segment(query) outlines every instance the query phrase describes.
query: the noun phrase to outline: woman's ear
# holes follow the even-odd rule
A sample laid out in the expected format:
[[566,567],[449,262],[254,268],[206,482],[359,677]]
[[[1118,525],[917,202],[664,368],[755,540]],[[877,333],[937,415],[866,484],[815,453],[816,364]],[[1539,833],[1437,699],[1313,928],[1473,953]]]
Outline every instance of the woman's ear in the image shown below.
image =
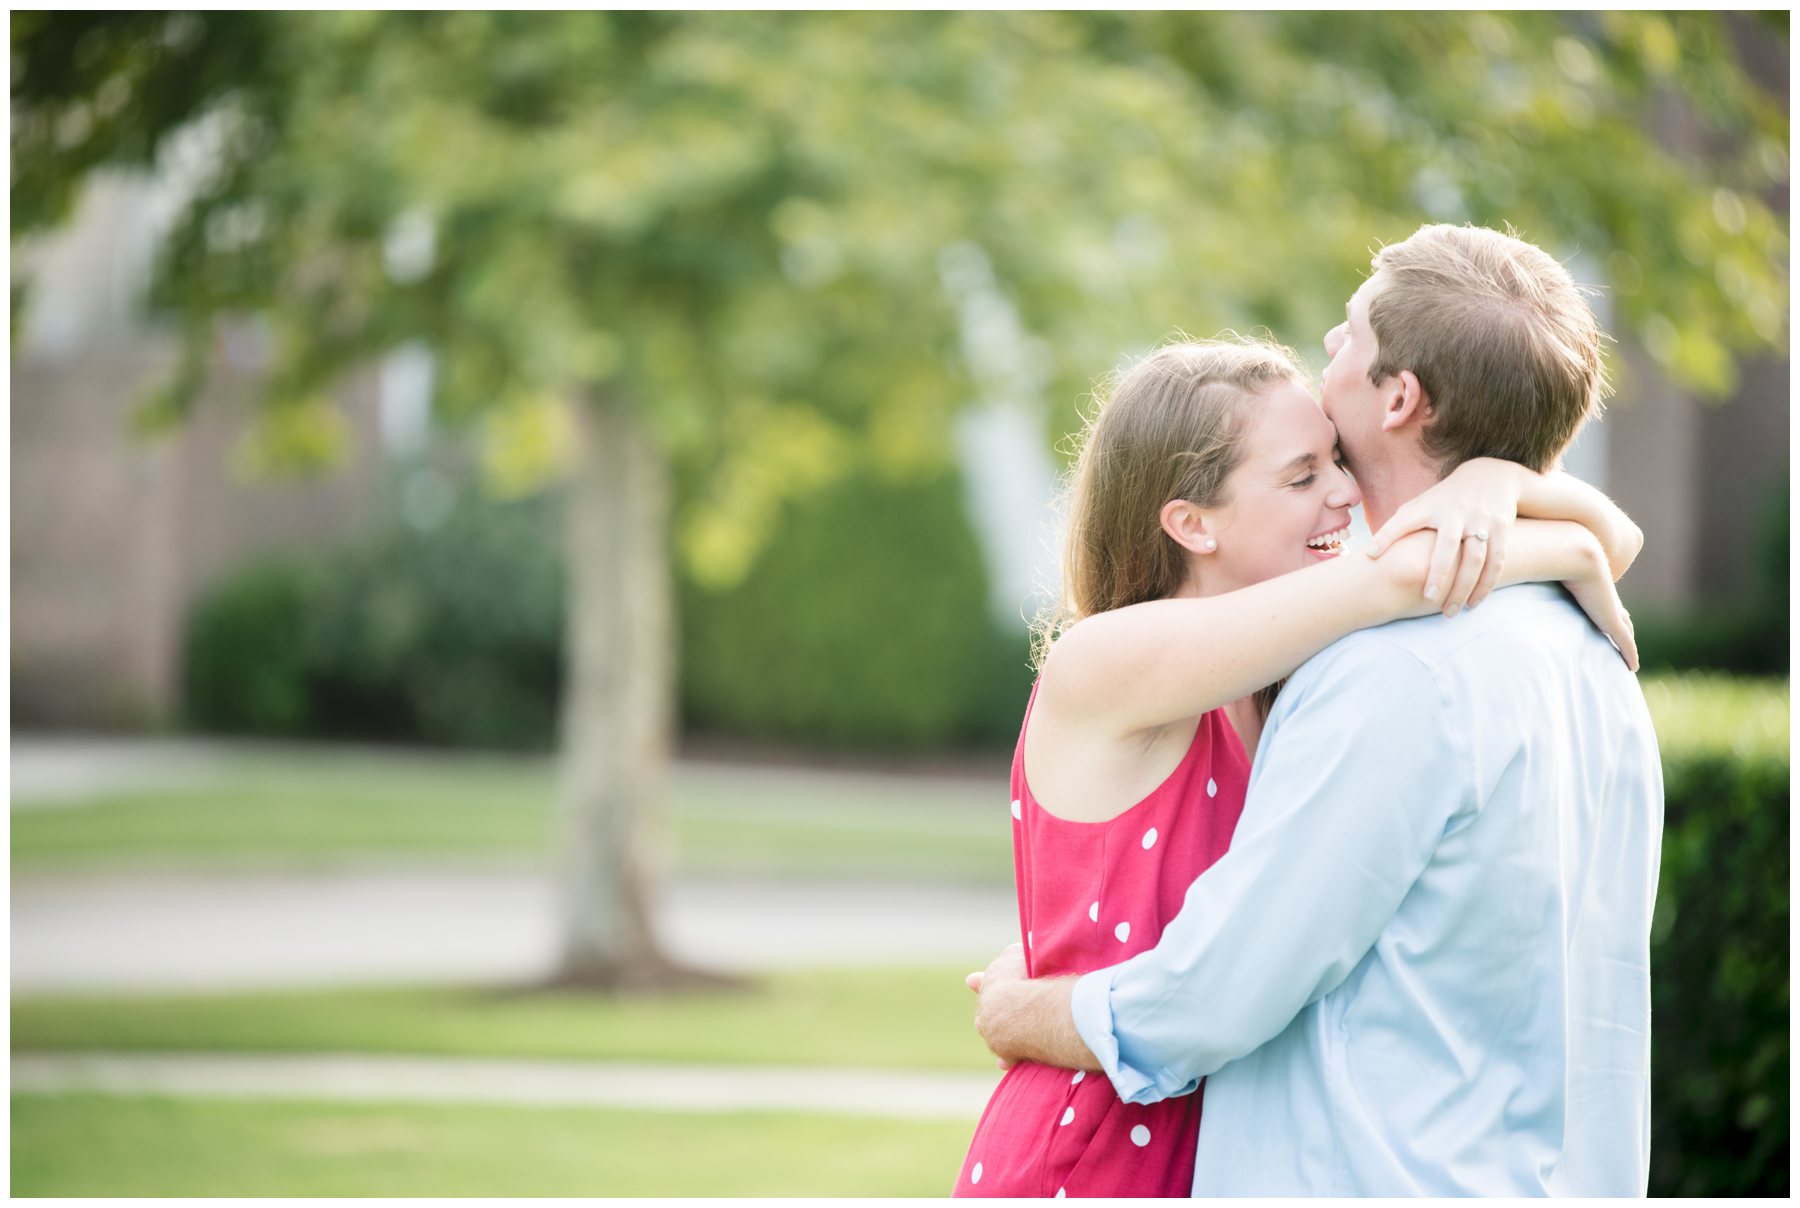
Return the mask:
[[1416,421],[1422,426],[1431,420],[1431,402],[1415,374],[1409,370],[1401,370],[1394,379],[1395,384],[1384,403],[1382,431],[1394,431]]
[[1194,553],[1209,554],[1216,551],[1217,543],[1210,531],[1205,510],[1188,501],[1176,499],[1165,503],[1160,513],[1160,524],[1163,531],[1184,548]]

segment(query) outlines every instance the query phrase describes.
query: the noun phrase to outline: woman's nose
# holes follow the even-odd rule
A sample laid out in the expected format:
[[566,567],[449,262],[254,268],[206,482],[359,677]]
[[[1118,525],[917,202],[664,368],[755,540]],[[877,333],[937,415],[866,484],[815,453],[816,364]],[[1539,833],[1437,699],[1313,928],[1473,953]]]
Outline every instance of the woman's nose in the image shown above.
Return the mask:
[[1340,467],[1334,467],[1339,479],[1327,499],[1328,506],[1335,508],[1346,508],[1358,506],[1363,502],[1359,489],[1354,479]]

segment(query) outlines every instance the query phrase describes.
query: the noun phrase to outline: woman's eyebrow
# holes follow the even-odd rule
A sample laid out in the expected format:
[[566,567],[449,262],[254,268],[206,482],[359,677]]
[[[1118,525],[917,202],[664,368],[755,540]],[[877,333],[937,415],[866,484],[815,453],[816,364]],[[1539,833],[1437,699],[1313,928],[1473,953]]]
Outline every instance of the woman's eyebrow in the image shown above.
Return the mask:
[[1286,463],[1277,471],[1278,475],[1284,475],[1292,471],[1310,466],[1317,462],[1317,453],[1307,452],[1296,456]]

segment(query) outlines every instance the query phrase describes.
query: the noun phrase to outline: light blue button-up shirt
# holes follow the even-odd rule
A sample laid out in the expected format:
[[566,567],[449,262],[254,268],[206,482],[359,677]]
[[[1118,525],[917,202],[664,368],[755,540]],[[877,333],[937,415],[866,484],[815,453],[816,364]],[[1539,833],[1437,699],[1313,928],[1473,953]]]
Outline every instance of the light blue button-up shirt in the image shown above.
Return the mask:
[[1528,585],[1497,592],[1472,613],[1405,621],[1348,636],[1300,667],[1280,695],[1262,735],[1245,809],[1228,854],[1197,881],[1153,950],[1080,979],[1073,993],[1076,1025],[1123,1098],[1143,1103],[1190,1091],[1207,1076],[1194,1195],[1643,1195],[1648,1175],[1649,934],[1660,853],[1663,790],[1655,736],[1639,686],[1612,647],[1554,585]]

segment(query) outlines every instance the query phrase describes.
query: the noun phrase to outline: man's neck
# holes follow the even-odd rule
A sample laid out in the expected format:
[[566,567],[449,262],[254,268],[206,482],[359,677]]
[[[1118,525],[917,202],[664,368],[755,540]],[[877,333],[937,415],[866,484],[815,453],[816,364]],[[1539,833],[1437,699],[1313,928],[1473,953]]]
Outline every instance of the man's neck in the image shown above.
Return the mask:
[[1365,459],[1368,464],[1350,466],[1363,500],[1364,519],[1372,533],[1378,531],[1399,508],[1442,480],[1437,467],[1415,452],[1383,459]]

